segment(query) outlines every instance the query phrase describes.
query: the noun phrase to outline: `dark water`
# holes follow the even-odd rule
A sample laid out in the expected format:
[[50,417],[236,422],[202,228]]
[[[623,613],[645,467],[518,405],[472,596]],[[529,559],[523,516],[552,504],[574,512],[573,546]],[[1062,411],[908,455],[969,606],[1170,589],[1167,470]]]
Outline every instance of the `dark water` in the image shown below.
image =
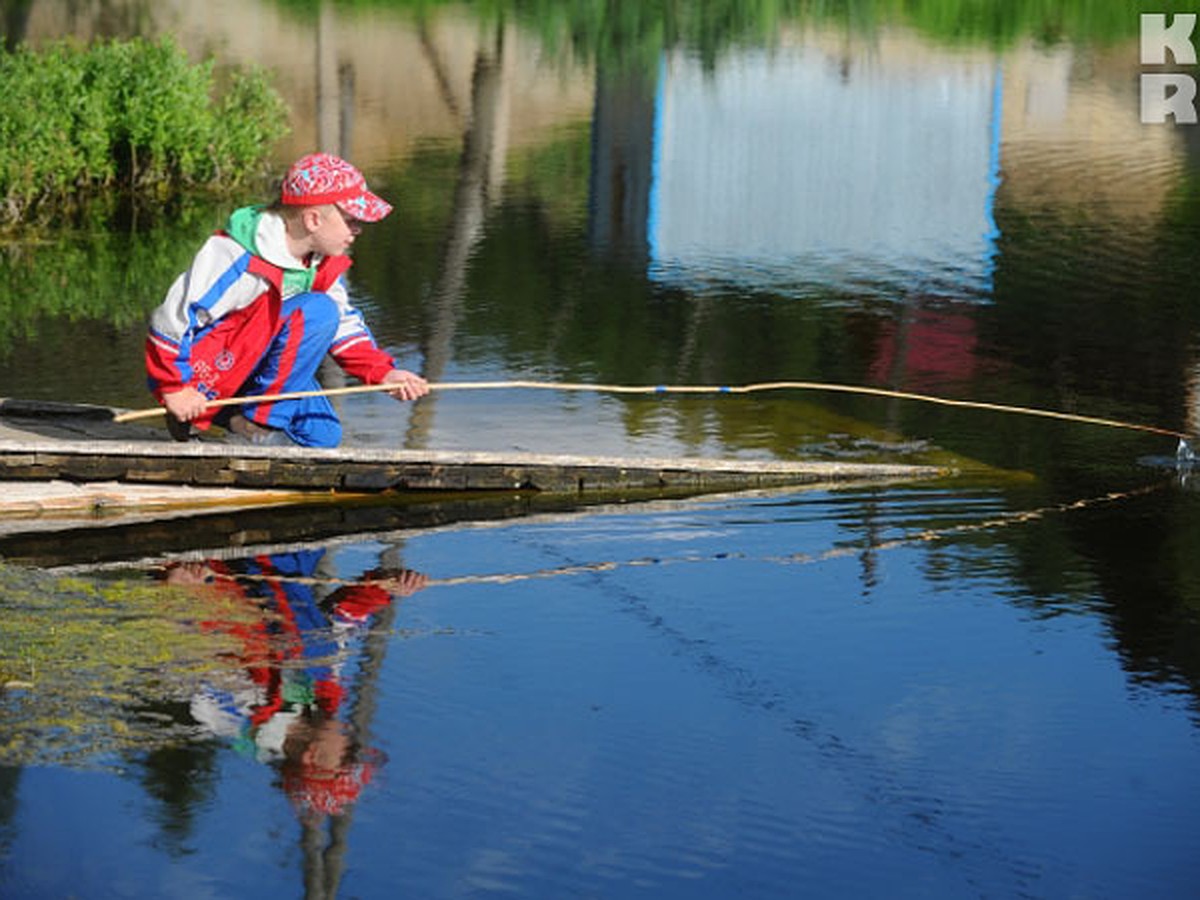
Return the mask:
[[[7,897],[512,896],[1191,897],[1198,891],[1200,624],[1200,496],[1166,435],[904,401],[817,392],[651,399],[580,393],[444,392],[411,410],[376,396],[341,401],[349,441],[370,446],[951,461],[964,473],[946,483],[748,494],[555,510],[533,502],[216,516],[185,527],[0,539],[0,556],[39,567],[0,580],[5,763],[0,773],[0,894]],[[1042,17],[1023,6],[998,11],[990,27],[946,7],[849,21],[809,14],[777,20],[752,3],[720,22],[612,7],[604,26],[569,5],[496,18],[450,7],[427,15],[256,7],[240,30],[273,29],[279,44],[333,36],[341,97],[312,104],[301,67],[272,62],[291,105],[315,120],[341,109],[340,145],[398,210],[359,240],[352,288],[382,344],[435,381],[532,379],[621,384],[726,384],[805,379],[1056,410],[1194,433],[1199,315],[1195,282],[1200,162],[1194,129],[1139,121],[1137,17],[1122,5]],[[144,316],[224,209],[182,203],[104,228],[0,246],[0,394],[144,406],[140,354]],[[242,60],[234,15],[219,24],[167,23],[187,43]],[[302,116],[279,154],[302,152],[316,126]],[[51,28],[31,5],[26,37]],[[395,83],[376,77],[390,51]]]

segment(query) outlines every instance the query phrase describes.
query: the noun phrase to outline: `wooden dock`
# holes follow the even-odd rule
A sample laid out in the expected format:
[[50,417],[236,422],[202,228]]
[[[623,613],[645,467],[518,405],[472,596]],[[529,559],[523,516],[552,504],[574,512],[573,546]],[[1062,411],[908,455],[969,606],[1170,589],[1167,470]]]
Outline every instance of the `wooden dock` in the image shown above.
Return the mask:
[[781,461],[732,459],[588,457],[522,453],[393,450],[365,448],[325,449],[241,446],[205,442],[97,441],[0,438],[0,481],[57,480],[75,483],[104,482],[270,490],[369,493],[385,491],[531,491],[574,494],[652,489],[722,490],[800,484],[928,478],[948,474],[945,468],[926,466],[817,461]]
[[521,493],[589,499],[690,494],[799,485],[836,485],[929,479],[951,473],[947,467],[853,462],[683,458],[638,458],[495,452],[414,451],[351,447],[331,449],[237,445],[209,438],[183,443],[170,441],[161,425],[116,424],[108,407],[0,400],[0,518],[76,515],[107,516],[136,510],[143,515],[178,515],[180,511],[326,501],[337,498],[500,493]]

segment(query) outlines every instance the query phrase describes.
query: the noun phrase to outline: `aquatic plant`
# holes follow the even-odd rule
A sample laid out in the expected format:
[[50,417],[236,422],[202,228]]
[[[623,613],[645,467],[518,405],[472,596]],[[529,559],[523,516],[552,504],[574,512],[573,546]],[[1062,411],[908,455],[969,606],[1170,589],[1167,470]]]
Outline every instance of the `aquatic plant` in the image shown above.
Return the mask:
[[229,72],[228,82],[218,99],[212,60],[193,65],[171,37],[154,42],[142,39],[102,42],[87,46],[64,41],[36,50],[25,47],[0,54],[0,160],[0,224],[59,214],[81,199],[116,188],[161,199],[186,188],[227,191],[262,173],[275,140],[288,131],[286,106],[261,70],[253,68]]
[[186,699],[201,679],[218,681],[235,646],[227,631],[202,628],[201,621],[245,622],[257,614],[252,606],[220,595],[147,582],[100,583],[55,576],[0,563],[0,721],[0,765],[43,763],[91,764],[118,753],[173,745],[191,736],[187,729],[153,710],[162,701]]

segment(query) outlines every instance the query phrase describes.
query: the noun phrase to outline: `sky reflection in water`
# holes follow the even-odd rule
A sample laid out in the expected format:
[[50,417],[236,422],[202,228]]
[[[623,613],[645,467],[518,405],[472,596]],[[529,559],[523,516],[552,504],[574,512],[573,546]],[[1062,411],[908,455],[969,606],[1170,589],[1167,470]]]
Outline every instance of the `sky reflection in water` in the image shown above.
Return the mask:
[[[239,604],[249,620],[212,618],[207,637],[235,642],[180,693],[166,689],[167,662],[124,667],[136,696],[79,712],[182,727],[191,738],[105,751],[78,768],[25,756],[0,776],[0,894],[119,896],[346,896],[912,896],[1188,896],[1200,880],[1197,834],[1197,493],[1143,458],[1173,453],[1154,438],[906,404],[804,395],[666,401],[520,392],[446,395],[411,412],[376,396],[341,403],[350,441],[371,446],[766,456],[945,453],[973,474],[950,484],[734,496],[434,528],[416,526],[285,546],[260,521],[220,534],[236,545],[160,557],[145,583],[188,580]],[[904,26],[854,36],[826,23],[784,32],[777,48],[733,46],[717,58],[671,49],[638,74],[573,58],[545,70],[535,34],[448,13],[420,24],[376,10],[359,18],[324,4],[320,23],[205,13],[196,42],[255,59],[272,48],[292,105],[308,111],[317,95],[311,52],[322,34],[343,52],[338,89],[292,139],[303,151],[339,109],[351,154],[399,211],[358,242],[352,287],[384,345],[432,378],[731,384],[802,377],[1026,404],[1195,430],[1196,142],[1136,121],[1137,45],[1023,39],[1009,46],[945,44]],[[150,229],[24,249],[0,259],[9,313],[0,326],[0,394],[143,406],[140,316],[224,212],[193,211]],[[10,734],[41,688],[5,694]],[[409,578],[388,601],[361,586],[383,577]],[[385,36],[388,66],[362,63]],[[241,25],[214,41],[205,29],[225,20]],[[448,80],[418,92],[440,60]],[[9,641],[4,663],[28,661]]]

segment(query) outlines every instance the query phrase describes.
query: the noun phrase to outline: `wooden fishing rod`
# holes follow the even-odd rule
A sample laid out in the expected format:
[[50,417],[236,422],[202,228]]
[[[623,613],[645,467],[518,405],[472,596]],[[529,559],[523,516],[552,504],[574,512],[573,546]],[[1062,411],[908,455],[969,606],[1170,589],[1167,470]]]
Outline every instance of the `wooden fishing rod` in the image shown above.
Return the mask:
[[[624,394],[743,394],[787,390],[798,390],[856,394],[1013,414],[1018,414],[1144,432],[1190,440],[1191,436],[1182,432],[1149,425],[1051,410],[978,401],[955,399],[876,387],[807,381],[782,381],[723,386],[707,385],[628,385],[520,380],[502,381],[452,382],[430,383],[430,391],[524,389]],[[363,393],[395,391],[399,385],[390,383],[293,392],[256,396],[231,397],[208,401],[207,408],[318,397],[329,397]],[[163,415],[165,409],[158,407],[120,413],[114,417],[114,422],[126,422]]]

